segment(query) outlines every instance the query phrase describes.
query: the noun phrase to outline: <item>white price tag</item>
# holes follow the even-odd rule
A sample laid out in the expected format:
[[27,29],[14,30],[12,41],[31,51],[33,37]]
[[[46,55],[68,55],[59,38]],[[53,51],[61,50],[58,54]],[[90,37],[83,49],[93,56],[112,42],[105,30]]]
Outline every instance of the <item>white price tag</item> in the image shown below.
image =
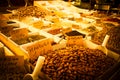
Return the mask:
[[67,46],[75,46],[73,45],[83,46],[84,44],[83,37],[81,36],[67,36]]
[[28,35],[28,29],[26,28],[19,28],[21,29],[16,29],[11,31],[10,34],[11,34],[11,38],[14,40],[20,40],[18,39],[26,38]]
[[28,46],[26,46],[26,50],[27,50],[32,61],[33,60],[34,60],[38,58],[38,55],[39,57],[41,53],[42,54],[46,53],[51,50],[52,50],[51,41],[50,39],[43,39],[45,40],[41,40],[34,43]]

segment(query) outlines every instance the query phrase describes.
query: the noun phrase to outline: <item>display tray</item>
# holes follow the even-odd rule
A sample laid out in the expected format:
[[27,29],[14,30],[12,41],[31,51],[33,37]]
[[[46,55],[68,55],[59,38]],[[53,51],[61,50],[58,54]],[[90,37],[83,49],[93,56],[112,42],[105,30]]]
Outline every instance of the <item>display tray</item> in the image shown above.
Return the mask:
[[20,46],[18,45],[9,38],[3,34],[1,32],[0,35],[0,40],[9,50],[13,52],[14,55],[20,56],[24,56],[25,61],[27,59],[29,59],[29,55],[28,54],[24,49],[20,48]]
[[3,21],[3,24],[0,25],[1,26],[0,29],[1,33],[3,33],[5,35],[9,37],[10,35],[10,31],[16,28],[20,28],[20,25],[17,23],[13,21]]
[[58,37],[63,38],[64,36],[64,40],[66,36],[82,36],[84,39],[86,35],[75,30],[73,30],[71,31],[64,34],[66,35],[61,35]]
[[12,41],[19,45],[21,45],[29,43],[40,40],[46,38],[45,36],[41,35],[38,33],[29,33],[27,37],[25,38],[20,39],[18,40],[14,40],[10,38]]

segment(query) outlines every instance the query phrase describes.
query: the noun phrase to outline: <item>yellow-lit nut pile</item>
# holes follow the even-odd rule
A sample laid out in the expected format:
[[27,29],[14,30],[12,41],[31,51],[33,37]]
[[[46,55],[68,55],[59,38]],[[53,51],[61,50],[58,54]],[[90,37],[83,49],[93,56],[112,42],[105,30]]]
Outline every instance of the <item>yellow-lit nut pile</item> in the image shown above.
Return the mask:
[[46,9],[41,7],[33,6],[30,6],[26,7],[22,7],[16,10],[14,14],[11,16],[10,17],[10,18],[15,19],[22,19],[22,18],[30,16],[35,17],[44,17],[49,14],[49,11]]
[[120,31],[120,27],[118,26],[119,27],[114,27],[110,29],[110,32],[109,30],[107,34],[110,35],[110,38],[107,45],[107,48],[116,52],[120,54],[120,34],[119,36]]
[[102,43],[104,39],[106,34],[110,35],[110,37],[107,44],[107,48],[118,53],[119,55],[120,53],[120,34],[119,36],[120,30],[120,26],[116,26],[118,27],[114,26],[109,27],[111,26],[108,27],[106,26],[103,28],[104,29],[98,32],[93,35],[92,36],[92,41],[97,44],[102,44]]
[[103,29],[102,30],[97,32],[93,34],[92,35],[92,41],[95,43],[100,45],[100,43],[101,45],[107,33],[112,27],[108,26],[104,24]]
[[95,80],[95,78],[101,75],[116,62],[115,60],[105,55],[102,51],[95,49],[95,50],[87,48],[79,47],[67,47],[65,48],[64,48],[57,50],[51,52],[44,55],[42,56],[45,56],[45,61],[43,66],[42,71],[43,72],[51,78],[53,79],[51,80]]

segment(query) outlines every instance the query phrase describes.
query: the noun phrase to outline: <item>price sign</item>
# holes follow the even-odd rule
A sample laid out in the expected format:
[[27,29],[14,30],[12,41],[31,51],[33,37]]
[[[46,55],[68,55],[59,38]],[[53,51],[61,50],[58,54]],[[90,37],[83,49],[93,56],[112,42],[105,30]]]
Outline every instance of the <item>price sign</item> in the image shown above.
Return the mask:
[[44,22],[39,20],[39,21],[34,22],[33,25],[35,28],[41,29],[43,27],[44,23]]
[[61,20],[57,17],[58,18],[54,18],[53,17],[52,22],[57,23],[61,22],[59,21]]
[[75,46],[73,45],[83,46],[84,44],[83,37],[81,36],[67,36],[67,46]]
[[51,24],[51,28],[56,29],[57,28],[61,28],[61,24],[62,23],[59,22]]
[[34,43],[28,46],[26,46],[26,50],[27,50],[32,61],[33,60],[34,60],[38,58],[38,56],[40,56],[42,54],[46,53],[51,50],[52,50],[51,41],[50,39],[43,39],[45,40],[41,40]]
[[80,22],[83,21],[83,18],[76,18],[76,20],[75,18],[76,22]]
[[62,28],[55,28],[57,29],[52,29],[47,32],[52,34],[54,34],[52,35],[59,34],[61,29]]
[[72,28],[70,27],[66,28],[62,28],[62,32],[65,33],[72,31]]
[[[24,57],[22,56],[3,56],[5,57],[0,57],[0,80],[14,80],[15,77],[17,79],[15,80],[20,80],[21,75],[25,74],[24,73]],[[11,79],[6,79],[9,77],[11,77]]]
[[11,31],[10,34],[11,34],[11,38],[14,40],[20,40],[18,39],[26,38],[28,35],[28,29],[26,28],[19,28],[21,29],[16,29]]

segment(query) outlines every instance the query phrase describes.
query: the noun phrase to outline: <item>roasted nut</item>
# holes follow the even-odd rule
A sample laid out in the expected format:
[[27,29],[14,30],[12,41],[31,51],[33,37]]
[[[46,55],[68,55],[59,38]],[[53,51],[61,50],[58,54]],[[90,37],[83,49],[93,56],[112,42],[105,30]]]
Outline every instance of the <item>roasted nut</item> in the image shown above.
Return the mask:
[[114,59],[111,58],[106,56],[102,51],[95,49],[94,50],[87,48],[80,47],[76,48],[70,47],[66,47],[68,48],[64,48],[57,50],[49,52],[51,53],[45,54],[45,62],[43,66],[42,71],[43,72],[49,76],[53,80],[68,80],[66,79],[73,80],[93,80],[97,77],[99,76],[110,67],[111,67],[111,65],[115,64],[115,63]]

